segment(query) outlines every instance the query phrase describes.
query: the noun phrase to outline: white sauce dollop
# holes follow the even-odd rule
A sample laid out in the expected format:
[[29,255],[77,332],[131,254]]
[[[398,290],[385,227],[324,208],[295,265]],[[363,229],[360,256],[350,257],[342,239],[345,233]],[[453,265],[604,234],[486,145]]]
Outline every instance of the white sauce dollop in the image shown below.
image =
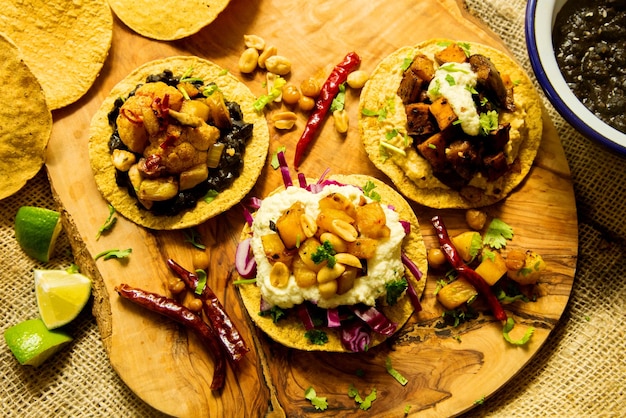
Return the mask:
[[[252,249],[257,266],[257,282],[263,298],[271,305],[286,309],[302,303],[306,300],[311,301],[323,308],[332,308],[341,305],[353,305],[359,303],[374,306],[377,299],[386,294],[385,284],[399,279],[404,276],[404,266],[401,260],[401,248],[405,233],[397,213],[385,205],[381,204],[386,216],[386,224],[390,229],[390,237],[379,241],[375,256],[367,262],[368,276],[357,278],[352,289],[341,295],[336,295],[328,299],[321,298],[317,285],[306,288],[299,288],[292,273],[285,288],[274,287],[269,280],[271,265],[265,255],[261,239],[263,235],[275,232],[270,229],[270,221],[276,221],[293,203],[300,201],[304,205],[306,213],[316,219],[319,212],[318,202],[321,198],[332,193],[340,193],[348,198],[356,205],[363,193],[359,188],[349,185],[328,185],[319,193],[312,193],[297,186],[293,186],[265,198],[255,215],[252,227],[253,234],[251,242]],[[371,202],[367,196],[366,201]]]

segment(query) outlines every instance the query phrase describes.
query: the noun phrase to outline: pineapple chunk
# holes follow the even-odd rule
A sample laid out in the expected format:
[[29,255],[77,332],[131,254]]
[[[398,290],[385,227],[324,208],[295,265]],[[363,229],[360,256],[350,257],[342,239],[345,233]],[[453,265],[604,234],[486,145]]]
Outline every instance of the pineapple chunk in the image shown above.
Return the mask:
[[279,217],[275,224],[279,235],[285,245],[289,249],[296,248],[306,238],[300,222],[301,215],[305,213],[304,205],[299,201],[297,201]]
[[482,247],[482,239],[480,233],[476,231],[467,231],[451,237],[452,242],[461,257],[465,262],[469,262],[478,254]]
[[499,252],[489,252],[488,257],[483,251],[483,257],[481,263],[474,270],[491,286],[495,284],[499,279],[507,273],[507,268],[505,260]]
[[437,299],[446,309],[451,310],[456,308],[479,294],[474,287],[465,279],[463,277],[459,277],[458,279],[441,288],[437,294]]

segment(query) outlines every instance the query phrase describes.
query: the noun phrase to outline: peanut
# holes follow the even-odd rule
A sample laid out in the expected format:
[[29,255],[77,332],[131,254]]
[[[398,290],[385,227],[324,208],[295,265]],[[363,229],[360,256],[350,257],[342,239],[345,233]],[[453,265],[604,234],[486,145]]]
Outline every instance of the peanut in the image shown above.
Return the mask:
[[300,224],[305,236],[308,238],[313,237],[316,233],[318,229],[317,224],[314,218],[308,214],[304,213],[304,214],[300,215]]
[[259,51],[263,51],[265,47],[265,40],[259,36],[257,35],[251,35],[248,34],[244,35],[244,43],[247,48],[253,48]]
[[299,89],[295,85],[291,84],[286,84],[282,90],[283,101],[287,104],[293,105],[297,104],[301,96]]
[[355,256],[351,254],[347,253],[339,253],[334,256],[337,264],[358,268],[362,268],[361,261]]
[[258,58],[258,66],[261,68],[265,69],[266,67],[266,61],[268,58],[277,54],[277,49],[275,46],[271,45],[263,50],[260,54]]
[[347,242],[354,242],[358,236],[358,233],[354,226],[344,220],[338,219],[334,219],[331,223],[331,228],[330,232],[336,235],[340,238]]
[[241,54],[238,65],[240,72],[245,73],[252,73],[256,69],[259,58],[259,54],[256,48],[248,48]]
[[312,110],[315,105],[315,101],[313,98],[303,95],[298,99],[298,104],[299,108],[303,111],[308,111]]
[[276,262],[272,267],[270,271],[270,283],[275,287],[279,288],[283,288],[287,286],[290,274],[289,268],[282,262]]
[[325,232],[320,235],[320,242],[323,243],[329,241],[332,247],[335,251],[339,253],[343,253],[347,251],[347,247],[346,242],[337,236],[329,232]]
[[466,221],[469,227],[476,231],[481,230],[484,226],[486,222],[487,216],[485,212],[477,209],[468,209],[465,214]]
[[283,112],[279,112],[275,114],[272,118],[274,125],[275,129],[287,130],[292,129],[297,119],[297,117],[295,113],[287,111]]
[[267,71],[271,72],[278,75],[285,75],[291,73],[291,61],[285,57],[281,55],[274,55],[267,58],[265,64]]
[[321,284],[321,283],[325,283],[336,280],[345,270],[345,266],[344,266],[336,262],[332,268],[327,265],[321,268],[317,274],[317,282]]
[[333,111],[333,119],[335,128],[338,133],[345,133],[348,131],[349,121],[348,113],[343,109],[341,110],[337,110]]
[[432,248],[427,251],[427,260],[430,267],[437,268],[443,266],[446,261],[445,255],[441,249],[437,248]]
[[349,74],[346,81],[349,86],[354,89],[358,89],[362,88],[369,78],[369,76],[366,71],[361,70],[357,70]]

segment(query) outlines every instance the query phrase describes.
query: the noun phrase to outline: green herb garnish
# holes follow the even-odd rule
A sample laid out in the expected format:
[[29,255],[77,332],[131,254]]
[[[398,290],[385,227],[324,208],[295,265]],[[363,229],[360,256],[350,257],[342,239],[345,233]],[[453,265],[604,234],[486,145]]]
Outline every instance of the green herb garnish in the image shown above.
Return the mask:
[[491,132],[497,130],[499,125],[498,116],[499,118],[498,111],[492,110],[485,113],[481,113],[479,116],[480,130],[483,135],[487,135]]
[[206,246],[200,242],[200,238],[201,238],[200,234],[193,228],[190,228],[184,232],[185,238],[185,242],[187,242],[191,243],[194,247],[201,250],[205,250]]
[[342,83],[339,87],[339,91],[333,100],[330,107],[330,112],[334,112],[336,110],[343,110],[345,106],[346,87],[346,83]]
[[311,259],[315,264],[319,264],[323,262],[323,261],[327,261],[327,265],[329,268],[333,268],[336,262],[336,260],[334,256],[336,253],[330,241],[326,240],[321,245],[317,247],[316,251],[312,254]]
[[381,196],[375,191],[374,190],[376,187],[375,183],[370,180],[369,179],[363,187],[363,192],[366,197],[368,197],[373,200],[378,202],[381,200]]
[[391,360],[392,359],[388,356],[387,355],[385,365],[387,373],[388,373],[402,385],[405,386],[408,382],[408,380],[392,367]]
[[318,410],[326,410],[328,405],[326,397],[318,397],[313,387],[311,386],[305,390],[305,399],[309,400],[314,407]]
[[271,161],[271,167],[275,170],[279,168],[280,166],[277,155],[280,152],[284,152],[286,151],[286,147],[284,146],[280,146],[272,156]]
[[506,239],[512,239],[513,235],[513,229],[508,225],[504,222],[497,218],[494,218],[491,222],[485,233],[483,240],[483,244],[488,246],[494,249],[500,249],[506,246]]
[[198,295],[201,295],[207,283],[207,275],[205,270],[200,269],[196,269],[195,272],[198,278],[198,282],[195,289],[194,288],[194,293]]
[[268,310],[259,312],[260,317],[261,316],[269,316],[272,318],[274,323],[276,323],[281,319],[285,317],[286,317],[286,313],[280,308],[276,306],[274,306]]
[[327,343],[328,341],[328,335],[324,331],[317,329],[311,329],[307,331],[306,330],[305,336],[312,344],[319,345],[323,345]]
[[97,254],[94,258],[94,260],[98,260],[100,258],[104,258],[102,259],[106,260],[114,258],[118,259],[122,259],[126,258],[131,254],[132,250],[130,247],[129,249],[123,250],[114,249],[108,250],[103,251]]
[[534,332],[534,327],[528,327],[524,335],[518,340],[512,340],[510,336],[509,337],[509,333],[514,327],[515,323],[513,318],[509,317],[503,327],[503,335],[505,340],[511,344],[516,345],[524,345],[528,343]]
[[348,395],[350,398],[354,398],[355,402],[359,405],[360,410],[367,410],[370,408],[373,401],[376,400],[376,392],[377,394],[376,388],[373,388],[371,392],[364,398],[360,396],[357,390],[352,383],[348,391]]
[[386,291],[386,301],[388,305],[395,305],[399,297],[405,292],[408,287],[408,283],[404,277],[403,278],[393,281],[385,283]]
[[219,194],[219,193],[217,190],[211,189],[207,191],[207,192],[203,198],[203,200],[207,203],[209,203],[213,201]]
[[96,236],[96,240],[98,240],[102,234],[103,234],[111,230],[116,223],[117,221],[117,217],[113,217],[116,212],[115,208],[112,205],[108,204],[109,214],[106,220],[102,226],[100,227]]

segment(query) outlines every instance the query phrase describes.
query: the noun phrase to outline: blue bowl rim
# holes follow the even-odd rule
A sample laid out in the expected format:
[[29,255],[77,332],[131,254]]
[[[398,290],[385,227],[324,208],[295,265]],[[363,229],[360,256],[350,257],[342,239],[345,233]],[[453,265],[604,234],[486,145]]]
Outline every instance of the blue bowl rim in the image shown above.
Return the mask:
[[[567,85],[558,68],[552,43],[552,28],[556,14],[567,0],[528,0],[526,11],[525,36],[530,62],[536,77],[549,100],[560,114],[577,130],[590,139],[597,141],[617,152],[626,155],[626,135],[608,125],[591,112],[576,98]],[[540,26],[535,23],[545,24],[547,19],[551,19],[549,33],[541,32]],[[539,44],[538,39],[547,36],[550,48],[549,52]],[[551,4],[553,9],[559,8],[553,13],[545,13]],[[552,75],[554,82],[546,73],[551,69],[556,69]],[[592,123],[599,128],[592,127],[589,123]],[[537,14],[539,8],[543,14]],[[557,86],[561,88],[557,93]]]

